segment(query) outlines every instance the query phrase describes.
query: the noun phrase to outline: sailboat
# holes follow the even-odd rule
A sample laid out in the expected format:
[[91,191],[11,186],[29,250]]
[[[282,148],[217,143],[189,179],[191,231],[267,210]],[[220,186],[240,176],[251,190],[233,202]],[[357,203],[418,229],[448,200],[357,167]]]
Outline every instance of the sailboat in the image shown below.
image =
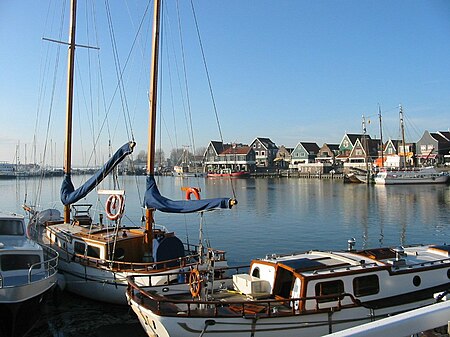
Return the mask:
[[[107,196],[105,209],[106,219],[101,213],[97,222],[90,216],[91,205],[76,203],[89,193],[133,151],[136,142],[129,141],[116,151],[100,170],[76,190],[71,179],[71,160],[73,83],[75,48],[76,0],[72,0],[70,22],[66,125],[64,177],[61,188],[61,201],[64,206],[63,217],[57,209],[49,209],[38,212],[25,205],[24,207],[32,216],[29,223],[29,229],[35,240],[56,249],[60,255],[59,271],[64,276],[66,290],[96,300],[112,303],[126,304],[125,292],[127,284],[127,277],[132,276],[137,278],[154,274],[153,284],[167,285],[178,282],[173,272],[180,272],[203,263],[205,254],[214,256],[214,262],[219,266],[226,266],[225,252],[204,247],[201,240],[198,246],[184,244],[174,233],[155,223],[154,212],[183,213],[200,212],[217,209],[229,209],[237,202],[233,198],[219,198],[199,200],[172,200],[161,195],[158,188],[154,173],[155,153],[157,77],[159,41],[154,38],[150,87],[149,129],[146,187],[143,205],[145,209],[144,226],[129,226],[123,223],[125,196],[125,190],[103,190],[98,192]],[[159,15],[153,19],[159,23]]]
[[399,115],[400,117],[400,125],[402,136],[402,153],[398,155],[400,156],[399,169],[395,170],[389,170],[384,168],[379,171],[375,177],[375,183],[379,185],[418,184],[444,184],[450,181],[450,175],[445,172],[438,172],[434,167],[412,168],[406,168],[406,147],[402,105],[400,107]]

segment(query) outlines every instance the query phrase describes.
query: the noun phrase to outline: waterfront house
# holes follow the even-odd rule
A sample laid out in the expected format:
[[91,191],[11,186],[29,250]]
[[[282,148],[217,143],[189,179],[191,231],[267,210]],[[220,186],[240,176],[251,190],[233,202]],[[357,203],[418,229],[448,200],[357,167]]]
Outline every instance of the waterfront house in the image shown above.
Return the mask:
[[365,170],[370,170],[373,166],[375,161],[378,157],[379,153],[379,149],[381,149],[381,141],[378,139],[373,139],[366,135],[362,135],[362,137],[357,139],[349,155],[348,154],[347,162],[344,163],[344,172],[349,173],[353,168]]
[[253,149],[255,153],[256,163],[256,167],[264,169],[271,168],[275,167],[275,163],[274,160],[276,157],[278,149],[274,142],[273,142],[268,138],[257,137],[250,145]]
[[294,149],[291,154],[291,163],[289,167],[292,169],[296,169],[300,172],[305,173],[321,173],[322,169],[322,165],[315,164],[315,160],[319,152],[319,147],[316,143],[310,142],[299,142]]
[[[362,134],[351,134],[345,133],[339,145],[339,154],[336,156],[336,160],[338,160],[344,163],[348,161],[350,154],[352,151],[358,139],[363,139],[361,138],[365,136]],[[367,139],[371,139],[369,135],[366,135]]]
[[445,156],[450,154],[450,132],[440,131],[435,133],[431,133],[428,131],[426,129],[420,140],[416,144],[417,154],[416,156],[418,165],[431,165],[440,164],[444,163],[446,158]]
[[275,163],[277,168],[281,169],[285,169],[289,168],[289,164],[291,163],[291,157],[292,151],[295,149],[291,148],[287,148],[283,145],[281,145],[278,149],[276,156],[274,160]]
[[415,143],[407,143],[404,147],[401,140],[396,140],[390,139],[384,144],[383,153],[383,161],[382,163],[381,152],[375,162],[375,165],[378,167],[397,168],[414,166]]
[[335,165],[336,161],[336,156],[339,155],[339,144],[334,144],[324,143],[321,148],[320,148],[316,158],[316,162],[329,163],[333,165]]
[[340,166],[342,166],[336,162],[336,157],[339,153],[339,144],[330,144],[324,143],[320,149],[315,160],[316,164],[316,173],[328,173],[333,170],[333,172],[339,171],[341,170]]
[[314,163],[320,148],[319,147],[316,143],[310,142],[299,142],[294,149],[291,154],[291,165],[303,164],[308,163]]
[[219,141],[211,141],[205,151],[204,158],[204,170],[207,172],[217,172],[226,169],[231,169],[231,171],[241,171],[254,172],[256,167],[256,159],[254,149],[247,145],[234,143],[232,144],[224,144]]

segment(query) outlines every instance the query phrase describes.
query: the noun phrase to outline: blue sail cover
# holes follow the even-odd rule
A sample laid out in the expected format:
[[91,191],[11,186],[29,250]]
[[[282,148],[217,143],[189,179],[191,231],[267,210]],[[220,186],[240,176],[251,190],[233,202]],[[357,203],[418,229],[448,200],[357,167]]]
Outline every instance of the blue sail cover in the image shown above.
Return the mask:
[[168,213],[190,213],[215,209],[222,208],[231,208],[232,204],[230,198],[218,198],[199,200],[176,200],[178,201],[171,200],[161,195],[158,189],[155,179],[153,175],[148,175],[146,179],[146,190],[144,198],[144,207],[151,208]]
[[132,154],[135,143],[133,142],[128,142],[119,149],[114,154],[104,165],[101,169],[100,169],[88,180],[81,186],[75,190],[75,189],[71,180],[71,176],[66,174],[62,183],[60,194],[61,202],[65,205],[73,204],[84,197],[96,187],[127,155]]

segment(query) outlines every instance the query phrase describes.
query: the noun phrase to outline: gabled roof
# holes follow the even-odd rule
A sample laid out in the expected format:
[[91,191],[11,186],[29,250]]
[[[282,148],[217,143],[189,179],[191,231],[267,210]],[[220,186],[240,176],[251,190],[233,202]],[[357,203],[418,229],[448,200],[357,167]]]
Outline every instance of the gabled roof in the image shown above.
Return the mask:
[[450,131],[438,131],[438,133],[442,136],[448,140],[446,141],[450,141]]
[[210,143],[214,149],[216,153],[217,154],[221,153],[224,149],[223,143],[220,141],[210,141]]
[[250,147],[251,146],[239,144],[241,145],[234,146],[230,146],[220,153],[220,155],[235,154],[237,155],[242,154],[247,154],[253,149]]
[[438,133],[430,133],[431,136],[438,141],[439,144],[444,144],[449,143],[448,139],[445,138],[445,137]]
[[258,137],[250,144],[253,145],[257,140],[267,149],[278,149],[274,142],[273,142],[268,138]]
[[346,135],[349,139],[351,141],[352,145],[354,145],[358,139],[362,139],[364,136],[368,139],[371,139],[370,135],[358,134],[346,134]]
[[311,153],[316,154],[318,153],[320,149],[318,145],[316,143],[310,142],[301,142],[298,144],[301,144],[306,151],[311,154]]
[[338,151],[339,149],[339,144],[332,144],[326,143],[322,146],[326,146],[325,145],[332,151]]

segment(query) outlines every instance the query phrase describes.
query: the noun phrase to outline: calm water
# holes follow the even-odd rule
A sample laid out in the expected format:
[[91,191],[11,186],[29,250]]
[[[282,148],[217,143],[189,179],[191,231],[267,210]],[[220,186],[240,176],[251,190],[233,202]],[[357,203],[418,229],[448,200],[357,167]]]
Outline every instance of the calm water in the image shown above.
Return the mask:
[[[203,218],[204,234],[214,247],[226,250],[230,264],[248,263],[251,258],[264,256],[270,253],[283,253],[316,249],[345,249],[349,238],[354,236],[357,241],[356,248],[361,248],[419,243],[442,243],[450,241],[450,187],[446,185],[412,186],[387,186],[345,185],[340,181],[289,178],[271,179],[245,179],[233,180],[231,185],[229,180],[211,179],[160,177],[158,183],[162,194],[172,199],[183,198],[182,186],[201,186],[202,197],[233,196],[233,190],[239,203],[233,209],[206,213]],[[140,330],[134,317],[126,308],[110,306],[77,298],[63,293],[62,304],[57,308],[50,308],[47,316],[36,330],[35,336],[91,336],[111,335],[112,331],[120,336],[120,327],[136,328],[135,336]],[[60,208],[59,197],[60,178],[45,179],[40,194],[38,180],[0,180],[1,210],[22,213],[21,206],[25,200],[32,205],[38,198],[41,208],[53,207]],[[176,232],[178,236],[193,243],[198,242],[198,228],[201,220],[199,215],[169,215],[157,212],[155,217],[157,222]],[[139,224],[143,212],[140,206],[145,183],[145,177],[120,177],[121,187],[126,190],[126,221]],[[102,210],[105,199],[92,194],[87,201],[95,204],[94,208]],[[75,176],[75,187],[84,178]],[[92,329],[91,324],[98,326],[99,322],[103,329]],[[111,188],[107,183],[103,188]],[[96,309],[99,313],[94,315]]]

